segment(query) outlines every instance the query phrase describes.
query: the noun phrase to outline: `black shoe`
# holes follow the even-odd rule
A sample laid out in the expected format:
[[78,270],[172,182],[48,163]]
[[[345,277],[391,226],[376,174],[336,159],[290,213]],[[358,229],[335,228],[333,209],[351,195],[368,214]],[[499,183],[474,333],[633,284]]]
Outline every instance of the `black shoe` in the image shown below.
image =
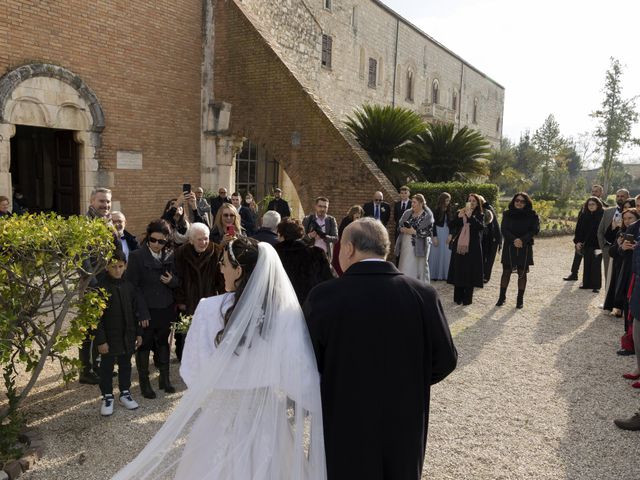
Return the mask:
[[614,420],[615,425],[624,430],[636,431],[640,430],[640,412],[627,419],[618,419]]
[[506,298],[500,297],[497,302],[495,306],[498,307],[499,307],[503,306],[506,300]]
[[523,290],[518,290],[518,292],[516,306],[517,309],[522,309],[523,307],[523,300],[525,291]]
[[600,290],[598,289],[593,289],[592,292],[595,293],[599,293]]
[[159,383],[159,388],[165,391],[165,393],[175,393],[175,387],[171,384],[169,372],[169,369],[164,367],[160,370]]
[[97,374],[92,371],[88,371],[90,372],[82,372],[79,377],[79,383],[81,384],[96,385],[100,384],[100,378]]
[[578,287],[580,288],[578,289],[591,289],[591,287],[586,286],[582,285]]
[[578,279],[578,275],[576,274],[571,274],[568,276],[563,278],[564,281],[577,281]]
[[616,352],[616,354],[622,356],[628,356],[635,355],[635,351],[632,351],[624,349],[621,349]]

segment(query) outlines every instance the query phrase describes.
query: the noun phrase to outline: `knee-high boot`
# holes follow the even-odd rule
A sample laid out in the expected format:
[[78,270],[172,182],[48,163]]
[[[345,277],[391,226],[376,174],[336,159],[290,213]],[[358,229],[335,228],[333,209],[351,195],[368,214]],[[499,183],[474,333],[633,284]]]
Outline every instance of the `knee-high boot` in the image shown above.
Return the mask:
[[500,291],[499,298],[496,304],[497,307],[503,306],[506,300],[506,296],[507,288],[503,287],[500,287]]
[[170,350],[168,345],[158,346],[159,368],[160,372],[159,381],[159,388],[164,390],[167,393],[174,393],[175,389],[172,385],[170,379]]
[[520,290],[519,288],[518,292],[516,306],[516,308],[521,309],[522,309],[524,304],[523,303],[524,294],[525,290]]
[[151,399],[156,398],[156,394],[153,390],[150,383],[149,378],[149,356],[150,352],[148,350],[144,351],[137,351],[135,356],[136,360],[136,366],[138,371],[139,377],[139,382],[142,395],[146,398]]

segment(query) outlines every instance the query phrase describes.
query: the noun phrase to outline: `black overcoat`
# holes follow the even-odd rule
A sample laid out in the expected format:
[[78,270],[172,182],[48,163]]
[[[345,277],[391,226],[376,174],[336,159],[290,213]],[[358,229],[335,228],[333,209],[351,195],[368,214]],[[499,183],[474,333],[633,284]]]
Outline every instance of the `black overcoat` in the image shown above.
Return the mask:
[[420,479],[424,457],[429,413],[430,386],[445,378],[456,367],[457,355],[437,292],[431,286],[402,274],[390,262],[373,262],[354,263],[340,278],[321,283],[311,291],[303,307],[320,371],[325,442],[328,478],[332,480],[377,479]]
[[457,216],[450,223],[452,229],[455,235],[450,244],[452,252],[448,275],[447,283],[455,285],[457,287],[475,287],[482,288],[484,284],[484,259],[481,245],[484,226],[484,215],[477,210],[468,220],[470,227],[470,233],[469,250],[465,255],[457,253],[457,246],[460,232],[463,226],[463,220]]
[[[533,255],[534,236],[538,234],[540,229],[540,223],[539,218],[535,211],[528,209],[522,209],[512,208],[504,211],[501,225],[502,235],[504,239],[504,245],[502,251],[501,263],[506,266],[513,269],[518,268],[526,268],[534,264]],[[523,243],[523,248],[515,248],[514,241],[519,238]]]
[[175,250],[175,270],[181,284],[174,290],[174,298],[176,303],[186,305],[186,315],[193,315],[197,306],[201,299],[216,295],[224,292],[224,279],[220,271],[218,264],[223,248],[215,243],[210,242],[204,252],[198,254],[190,243],[182,245]]

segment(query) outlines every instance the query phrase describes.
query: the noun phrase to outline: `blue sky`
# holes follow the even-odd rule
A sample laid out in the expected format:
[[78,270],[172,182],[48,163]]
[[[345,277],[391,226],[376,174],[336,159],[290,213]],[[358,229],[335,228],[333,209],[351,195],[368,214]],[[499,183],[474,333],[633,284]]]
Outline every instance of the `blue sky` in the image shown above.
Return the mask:
[[[549,114],[554,113],[564,135],[573,136],[594,128],[594,121],[588,115],[599,106],[603,98],[602,89],[610,57],[615,56],[626,66],[623,77],[624,96],[640,95],[640,0],[611,0],[607,2],[592,0],[540,0],[536,1],[506,0],[381,0],[390,7],[506,88],[504,134],[516,141],[524,130],[538,128]],[[640,148],[625,153],[626,160],[640,159]],[[636,125],[634,132],[640,138],[640,125]]]

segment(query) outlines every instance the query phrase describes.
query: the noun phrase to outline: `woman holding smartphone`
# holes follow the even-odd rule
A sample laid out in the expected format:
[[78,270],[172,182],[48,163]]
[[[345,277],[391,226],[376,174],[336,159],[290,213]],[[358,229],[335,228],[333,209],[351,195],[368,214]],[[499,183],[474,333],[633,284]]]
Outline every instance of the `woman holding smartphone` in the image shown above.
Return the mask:
[[232,204],[224,203],[218,210],[214,223],[210,233],[210,240],[225,247],[233,238],[240,236],[246,236],[246,234],[242,228],[240,216],[237,210]]
[[481,202],[477,194],[471,193],[468,197],[465,207],[459,210],[451,223],[452,230],[455,234],[450,244],[452,253],[447,282],[454,285],[454,303],[468,305],[472,304],[474,288],[482,288],[484,284],[482,247],[481,243],[484,226],[484,215]]
[[401,272],[414,278],[430,283],[430,274],[428,260],[434,219],[431,211],[426,205],[426,200],[422,194],[417,194],[412,197],[411,204],[411,209],[405,211],[400,220],[400,232],[395,245],[395,255],[400,258],[398,267]]
[[582,210],[581,223],[576,228],[574,241],[577,251],[582,253],[584,259],[583,276],[583,284],[579,287],[582,289],[591,289],[593,293],[598,293],[601,287],[602,281],[602,252],[600,249],[597,235],[598,227],[603,216],[604,211],[602,202],[598,197],[592,196],[586,201]]
[[159,219],[149,223],[141,248],[130,253],[126,277],[134,286],[138,293],[138,318],[143,329],[143,342],[136,354],[136,365],[138,370],[140,387],[143,397],[152,399],[156,397],[149,380],[149,352],[155,348],[160,372],[159,387],[167,393],[176,392],[170,381],[169,369],[170,365],[170,352],[169,339],[171,323],[176,320],[173,291],[180,283],[175,271],[173,254],[170,243],[171,228],[165,220]]

